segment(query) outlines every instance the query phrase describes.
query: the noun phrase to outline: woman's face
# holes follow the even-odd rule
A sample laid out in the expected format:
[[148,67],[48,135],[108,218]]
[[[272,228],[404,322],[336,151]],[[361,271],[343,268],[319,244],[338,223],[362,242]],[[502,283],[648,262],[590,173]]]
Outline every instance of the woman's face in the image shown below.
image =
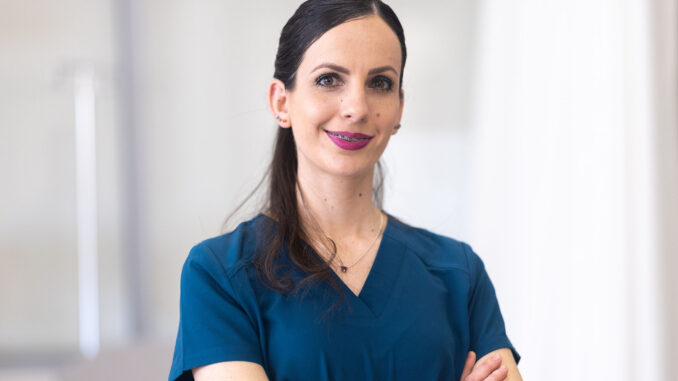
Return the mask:
[[395,133],[400,122],[403,104],[399,83],[401,67],[401,48],[397,36],[383,20],[375,15],[344,23],[328,31],[308,48],[298,69],[294,89],[286,93],[287,118],[292,127],[297,147],[299,165],[334,175],[347,176],[365,174],[371,171],[385,149],[391,135]]

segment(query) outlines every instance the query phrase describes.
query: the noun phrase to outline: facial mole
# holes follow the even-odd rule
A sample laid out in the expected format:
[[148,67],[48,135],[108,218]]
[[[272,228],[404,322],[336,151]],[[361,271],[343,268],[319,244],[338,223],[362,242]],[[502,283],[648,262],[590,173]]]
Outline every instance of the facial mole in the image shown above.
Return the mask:
[[359,197],[362,197],[362,193],[359,193]]
[[376,117],[379,118],[380,117],[380,113],[376,113]]

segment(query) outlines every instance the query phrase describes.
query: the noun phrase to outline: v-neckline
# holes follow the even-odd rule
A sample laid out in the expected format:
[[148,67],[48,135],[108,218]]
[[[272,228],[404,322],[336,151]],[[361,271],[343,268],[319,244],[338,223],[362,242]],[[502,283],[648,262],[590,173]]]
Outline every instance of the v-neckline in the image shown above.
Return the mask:
[[[406,248],[399,240],[393,238],[398,234],[394,223],[388,214],[384,212],[387,219],[377,251],[375,258],[367,277],[358,295],[354,293],[334,271],[330,270],[331,274],[341,287],[350,304],[357,307],[349,317],[360,319],[365,318],[378,319],[385,309],[395,288],[399,286],[397,283],[404,258],[403,254]],[[272,218],[262,213],[261,215],[277,224]],[[314,248],[309,245],[310,249],[315,252]]]
[[366,279],[361,288],[360,292],[356,295],[344,281],[339,276],[336,272],[331,271],[333,277],[341,286],[344,292],[353,303],[366,308],[371,316],[375,318],[379,317],[383,311],[395,286],[402,261],[402,254],[397,250],[397,241],[393,241],[390,237],[392,228],[392,223],[389,215],[385,213],[387,220],[375,257]]
[[377,266],[381,256],[383,256],[382,251],[383,243],[386,237],[386,232],[388,228],[389,224],[389,220],[388,215],[384,214],[386,215],[386,223],[382,232],[380,233],[381,237],[375,256],[369,271],[365,280],[361,287],[360,291],[357,295],[352,290],[334,270],[332,272],[337,280],[341,282],[345,291],[349,292],[354,298],[362,300],[361,296],[366,287],[370,281],[371,278],[374,278],[374,270]]

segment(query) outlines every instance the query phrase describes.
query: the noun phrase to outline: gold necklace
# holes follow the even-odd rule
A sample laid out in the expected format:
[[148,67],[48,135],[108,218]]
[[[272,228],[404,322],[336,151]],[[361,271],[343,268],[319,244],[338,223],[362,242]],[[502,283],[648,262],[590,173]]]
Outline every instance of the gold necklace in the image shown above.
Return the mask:
[[[335,256],[340,262],[340,269],[342,273],[346,273],[348,269],[352,267],[360,261],[369,251],[382,233],[382,229],[384,226],[384,215],[383,216],[380,211],[380,226],[375,237],[370,244],[363,254],[358,258],[349,266],[345,266],[342,261],[336,253]],[[306,206],[306,204],[298,182],[297,181],[296,187],[301,197],[302,204],[306,213],[314,222],[317,228],[321,232],[323,236],[332,241],[331,237],[327,236],[319,225],[315,220]],[[328,249],[325,245],[317,240],[313,239],[318,244],[326,249]]]
[[381,234],[384,223],[384,217],[385,216],[381,215],[380,222],[380,226],[377,232],[377,234],[363,254],[358,258],[350,265],[346,266],[337,254],[336,257],[340,263],[340,269],[342,273],[347,273],[348,269],[352,267],[360,261],[370,250]]

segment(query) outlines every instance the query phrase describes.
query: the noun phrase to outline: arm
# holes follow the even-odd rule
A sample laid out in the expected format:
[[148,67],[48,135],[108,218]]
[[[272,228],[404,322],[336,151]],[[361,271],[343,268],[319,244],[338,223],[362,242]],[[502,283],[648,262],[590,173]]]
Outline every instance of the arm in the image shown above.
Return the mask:
[[262,366],[256,363],[244,361],[227,361],[194,368],[192,370],[195,381],[268,381],[267,376]]
[[[180,321],[169,380],[190,379],[214,381],[219,380],[243,380],[262,381],[267,380],[263,367],[255,364],[264,364],[259,345],[258,329],[242,301],[253,297],[245,272],[240,279],[227,273],[219,258],[206,243],[200,243],[192,249],[183,267],[181,279]],[[237,288],[244,292],[242,294],[236,293]],[[190,373],[195,373],[191,379]],[[235,288],[232,282],[236,282]]]
[[[469,307],[471,342],[470,347],[482,354],[486,353],[474,366],[474,370],[496,364],[505,368],[503,372],[507,376],[499,380],[519,381],[523,380],[517,368],[517,362],[520,358],[506,335],[504,323],[493,286],[485,269],[482,260],[466,245],[466,250],[469,260],[469,271],[471,275],[471,293],[469,299]],[[499,358],[493,359],[496,354]],[[472,377],[469,381],[474,380]]]
[[462,381],[490,380],[523,381],[519,372],[511,350],[507,348],[502,348],[491,352],[484,356],[474,365],[475,357],[475,352],[469,352],[464,370],[462,374]]

